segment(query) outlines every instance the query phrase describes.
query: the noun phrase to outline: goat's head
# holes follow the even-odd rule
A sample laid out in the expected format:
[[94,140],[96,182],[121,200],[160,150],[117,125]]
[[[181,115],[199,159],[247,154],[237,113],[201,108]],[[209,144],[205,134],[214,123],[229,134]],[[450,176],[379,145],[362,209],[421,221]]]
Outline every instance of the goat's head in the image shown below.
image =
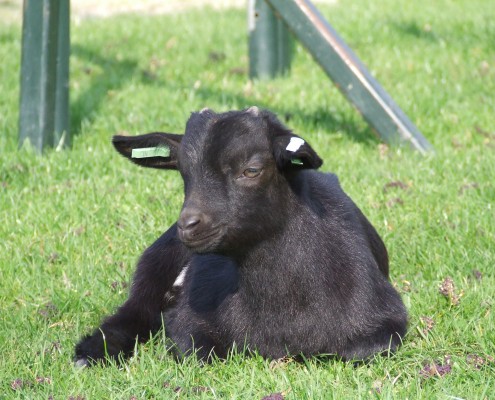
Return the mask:
[[185,200],[177,223],[180,240],[193,251],[199,253],[210,252],[233,253],[255,244],[280,230],[289,212],[287,205],[290,192],[286,177],[302,169],[321,167],[322,161],[307,143],[282,125],[272,113],[253,107],[242,111],[234,111],[218,114],[208,109],[192,114],[187,123],[185,134],[153,133],[134,137],[118,136],[113,137],[113,144],[120,153],[137,164],[147,167],[179,170],[184,181]]

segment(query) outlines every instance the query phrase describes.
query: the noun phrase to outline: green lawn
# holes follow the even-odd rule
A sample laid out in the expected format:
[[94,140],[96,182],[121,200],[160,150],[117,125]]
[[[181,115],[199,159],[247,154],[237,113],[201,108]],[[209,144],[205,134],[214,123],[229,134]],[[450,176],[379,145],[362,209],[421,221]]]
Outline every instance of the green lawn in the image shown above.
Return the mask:
[[[424,157],[409,150],[384,147],[301,47],[297,46],[291,76],[267,82],[249,82],[247,75],[246,15],[242,9],[218,12],[208,10],[153,17],[124,16],[73,23],[71,70],[71,127],[73,135],[73,149],[62,152],[49,151],[41,158],[17,147],[18,91],[20,52],[20,25],[0,24],[0,365],[0,398],[41,399],[222,398],[259,399],[272,393],[282,393],[286,399],[354,399],[359,398],[490,399],[495,395],[495,49],[495,9],[491,0],[373,1],[358,0],[320,8],[372,72],[434,146],[437,154]],[[176,219],[182,202],[182,183],[177,173],[140,169],[123,160],[112,148],[110,138],[115,132],[139,133],[157,130],[182,133],[190,112],[207,106],[218,111],[242,108],[252,105],[270,108],[313,145],[325,161],[323,170],[338,173],[342,185],[382,234],[391,255],[391,276],[410,312],[410,328],[403,347],[392,358],[377,358],[368,365],[356,367],[336,361],[318,361],[277,363],[239,356],[203,367],[191,359],[180,365],[164,352],[162,339],[137,347],[137,354],[122,367],[75,370],[71,360],[75,342],[125,299],[137,256]],[[448,276],[455,286],[448,289]]]

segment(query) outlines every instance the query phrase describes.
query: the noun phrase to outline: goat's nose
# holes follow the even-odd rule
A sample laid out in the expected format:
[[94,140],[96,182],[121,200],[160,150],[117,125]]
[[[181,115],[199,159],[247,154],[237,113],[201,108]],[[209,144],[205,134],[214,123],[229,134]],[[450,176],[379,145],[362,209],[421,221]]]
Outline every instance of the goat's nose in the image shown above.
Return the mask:
[[181,217],[178,223],[179,227],[180,228],[184,230],[188,230],[193,228],[201,222],[201,219],[199,214],[195,214],[193,215],[188,215],[183,218]]
[[198,234],[203,228],[205,217],[203,213],[196,209],[186,208],[182,210],[181,214],[177,223],[179,230],[180,237],[187,240],[192,239],[192,237]]

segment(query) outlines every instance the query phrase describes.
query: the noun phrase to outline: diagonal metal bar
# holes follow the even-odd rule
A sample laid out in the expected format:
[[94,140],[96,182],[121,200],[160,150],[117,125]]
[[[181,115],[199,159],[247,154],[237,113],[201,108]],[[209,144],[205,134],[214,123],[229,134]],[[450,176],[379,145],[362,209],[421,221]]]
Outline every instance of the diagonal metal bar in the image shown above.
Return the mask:
[[422,135],[417,128],[370,73],[354,53],[309,0],[265,0],[284,21],[288,27],[307,49],[343,94],[357,109],[365,119],[384,140],[392,144],[398,144],[407,143],[415,149],[423,153],[433,150],[432,146]]

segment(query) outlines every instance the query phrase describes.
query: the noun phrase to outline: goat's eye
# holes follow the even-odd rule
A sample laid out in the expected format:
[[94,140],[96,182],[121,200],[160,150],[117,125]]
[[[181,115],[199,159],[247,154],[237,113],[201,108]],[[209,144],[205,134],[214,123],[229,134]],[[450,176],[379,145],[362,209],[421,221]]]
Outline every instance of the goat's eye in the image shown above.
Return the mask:
[[261,174],[262,168],[250,167],[246,169],[245,169],[243,173],[243,176],[247,178],[254,178]]

